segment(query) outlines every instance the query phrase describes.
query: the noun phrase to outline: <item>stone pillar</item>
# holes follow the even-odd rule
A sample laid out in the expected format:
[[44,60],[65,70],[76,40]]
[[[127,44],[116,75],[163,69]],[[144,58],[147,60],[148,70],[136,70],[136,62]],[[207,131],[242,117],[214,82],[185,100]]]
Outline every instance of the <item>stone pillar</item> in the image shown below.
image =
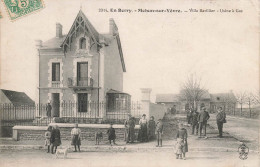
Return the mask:
[[142,92],[141,101],[141,105],[142,109],[141,112],[143,113],[140,113],[141,115],[146,114],[146,118],[149,118],[150,116],[150,94],[152,90],[153,89],[147,88],[141,88],[141,94]]
[[38,107],[36,107],[35,113],[36,117],[39,117],[40,115],[40,109],[39,109],[41,101],[40,100],[40,92],[41,94],[40,85],[40,68],[39,70],[40,66],[40,50],[42,47],[42,40],[35,40],[35,45],[37,50],[38,62],[38,63],[35,70],[37,72],[38,76],[38,85],[35,91],[36,91],[36,97],[35,102],[38,103]]

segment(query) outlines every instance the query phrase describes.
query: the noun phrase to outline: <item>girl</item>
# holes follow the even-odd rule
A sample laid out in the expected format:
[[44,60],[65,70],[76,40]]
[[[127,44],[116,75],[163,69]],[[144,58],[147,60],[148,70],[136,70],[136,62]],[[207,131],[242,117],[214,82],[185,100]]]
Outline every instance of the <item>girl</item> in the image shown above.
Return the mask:
[[187,130],[184,128],[182,123],[179,123],[179,128],[177,132],[177,136],[176,134],[177,140],[178,138],[182,139],[183,145],[182,150],[183,158],[185,161],[185,155],[187,151],[188,153],[188,146],[187,139],[188,135],[187,134]]
[[51,142],[50,141],[52,128],[50,125],[47,129],[47,131],[45,133],[45,146],[49,147],[48,148],[47,154],[48,153],[50,152],[50,148]]

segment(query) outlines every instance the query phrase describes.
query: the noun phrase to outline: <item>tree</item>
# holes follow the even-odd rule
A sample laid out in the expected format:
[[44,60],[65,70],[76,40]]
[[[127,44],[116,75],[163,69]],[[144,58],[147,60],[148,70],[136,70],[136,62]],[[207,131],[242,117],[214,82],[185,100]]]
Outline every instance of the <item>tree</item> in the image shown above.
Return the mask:
[[252,95],[254,99],[255,104],[260,104],[260,91],[256,92],[258,93],[252,93]]
[[237,101],[240,105],[241,112],[240,110],[240,113],[242,117],[243,104],[245,103],[246,93],[244,92],[238,92],[240,93],[236,94]]
[[232,91],[229,93],[225,94],[223,98],[224,106],[224,110],[231,114],[232,114],[232,111],[235,116],[235,109],[236,97],[234,97],[234,93],[233,95]]
[[253,93],[250,92],[246,94],[245,102],[248,106],[250,119],[251,117],[252,110],[251,107],[253,104],[257,104],[255,96],[254,97]]
[[190,107],[191,107],[196,110],[198,107],[198,103],[201,99],[201,97],[205,94],[206,90],[201,86],[201,79],[193,75],[190,75],[187,80],[187,81],[182,84],[180,98],[182,98],[186,99],[186,100]]

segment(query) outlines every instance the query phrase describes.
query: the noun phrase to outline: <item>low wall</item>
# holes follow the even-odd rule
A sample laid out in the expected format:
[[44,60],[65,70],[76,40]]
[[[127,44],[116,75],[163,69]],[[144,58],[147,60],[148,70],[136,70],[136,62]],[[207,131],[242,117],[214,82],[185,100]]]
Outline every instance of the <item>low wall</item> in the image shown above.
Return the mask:
[[149,113],[150,111],[150,116],[154,116],[156,122],[158,119],[163,119],[163,118],[167,111],[167,107],[165,105],[159,104],[150,103],[150,109]]
[[[47,126],[14,126],[13,129],[13,139],[16,140],[44,140],[44,134],[47,130]],[[107,141],[108,138],[107,133],[107,129],[108,129],[110,125],[108,124],[79,124],[79,128],[81,129],[81,139],[83,140],[94,141],[95,139],[95,132],[102,132],[103,134],[103,141]],[[53,123],[49,125],[58,125],[61,133],[61,140],[71,140],[71,131],[74,126],[74,124]],[[124,125],[113,125],[116,131],[116,135],[117,141],[123,141],[124,139],[124,131],[125,133]],[[136,125],[135,130],[136,128],[136,136],[140,125]]]

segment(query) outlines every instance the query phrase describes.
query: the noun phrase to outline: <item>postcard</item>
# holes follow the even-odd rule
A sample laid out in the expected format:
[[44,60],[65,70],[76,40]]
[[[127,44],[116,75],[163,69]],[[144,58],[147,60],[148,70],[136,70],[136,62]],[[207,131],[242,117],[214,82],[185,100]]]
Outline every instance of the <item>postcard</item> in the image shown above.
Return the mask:
[[0,166],[60,166],[133,167],[142,166],[159,167],[177,166],[256,167],[260,166],[259,155],[260,76],[259,71],[259,1],[253,0],[110,0],[0,0],[0,153]]

